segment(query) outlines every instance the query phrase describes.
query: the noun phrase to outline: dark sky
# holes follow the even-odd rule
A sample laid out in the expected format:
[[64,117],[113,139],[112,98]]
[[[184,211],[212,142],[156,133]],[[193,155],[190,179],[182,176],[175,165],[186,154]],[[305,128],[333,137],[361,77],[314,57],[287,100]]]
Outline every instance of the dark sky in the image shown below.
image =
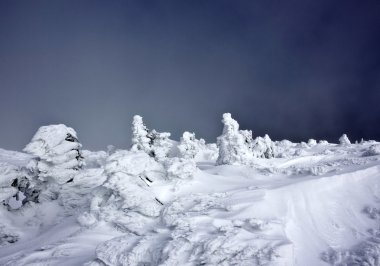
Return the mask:
[[191,0],[185,1],[106,1],[59,0],[8,1],[0,0],[0,148],[20,150],[27,144],[39,126],[54,123],[63,123],[74,128],[86,149],[104,149],[108,143],[125,149],[130,143],[130,124],[134,114],[141,114],[150,128],[171,132],[176,140],[186,130],[195,132],[197,136],[213,142],[221,131],[221,117],[223,112],[231,112],[243,128],[252,129],[255,136],[267,133],[274,139],[306,140],[312,138],[334,141],[344,132],[353,140],[363,138],[380,140],[380,0],[333,1],[329,0],[270,1],[238,0],[224,1]]

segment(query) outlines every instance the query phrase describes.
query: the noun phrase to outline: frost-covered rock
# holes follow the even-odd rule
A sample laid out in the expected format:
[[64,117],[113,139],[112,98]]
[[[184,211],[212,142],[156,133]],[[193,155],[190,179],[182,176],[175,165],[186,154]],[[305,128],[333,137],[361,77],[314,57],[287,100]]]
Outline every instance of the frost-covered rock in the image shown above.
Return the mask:
[[78,140],[76,132],[73,129],[62,124],[55,125],[43,126],[39,128],[29,144],[24,149],[24,151],[35,156],[37,160],[37,168],[39,172],[38,176],[42,181],[53,180],[59,184],[63,184],[73,179],[77,172],[84,165],[83,158],[81,151],[81,145]]
[[34,159],[27,164],[28,165],[22,166],[18,166],[7,163],[0,163],[0,202],[2,202],[10,209],[18,209],[27,202],[31,201],[38,202],[41,188],[39,187],[40,183],[37,179],[37,171]]
[[[116,226],[122,230],[137,232],[144,230],[144,224],[147,217],[153,217],[158,216],[162,205],[149,188],[154,183],[165,179],[165,170],[163,166],[143,151],[133,152],[131,151],[119,150],[110,155],[104,168],[107,179],[98,189],[94,190],[90,209],[93,216],[99,219],[111,222]],[[79,221],[84,224],[84,218]]]
[[380,155],[380,146],[379,144],[377,145],[371,145],[363,154],[363,156],[373,156]]
[[10,229],[0,224],[0,247],[15,243],[16,242],[19,240],[19,236],[15,233],[13,231],[12,233]]
[[339,139],[340,146],[341,145],[343,146],[350,145],[351,143],[347,135],[345,134],[343,134]]
[[253,157],[250,147],[251,143],[249,143],[250,138],[248,136],[250,131],[239,131],[239,125],[236,120],[232,118],[230,113],[224,113],[223,116],[222,122],[224,126],[222,135],[217,138],[217,144],[219,151],[219,155],[216,163],[220,165],[225,164],[233,165],[248,164],[252,161]]

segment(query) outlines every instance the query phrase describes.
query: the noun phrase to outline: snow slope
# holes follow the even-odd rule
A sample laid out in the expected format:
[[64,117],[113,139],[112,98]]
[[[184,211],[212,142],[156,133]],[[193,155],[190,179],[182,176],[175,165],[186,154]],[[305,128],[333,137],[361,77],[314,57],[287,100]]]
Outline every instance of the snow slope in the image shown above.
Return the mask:
[[[347,145],[327,144],[323,142],[319,144],[293,144],[286,149],[289,156],[282,158],[263,159],[257,158],[252,166],[216,165],[215,156],[197,156],[195,175],[191,178],[167,178],[163,167],[138,153],[119,151],[110,156],[103,152],[83,152],[87,167],[79,171],[73,182],[62,185],[58,199],[38,203],[30,202],[18,209],[8,210],[5,205],[0,207],[0,265],[235,265],[380,265],[380,155],[375,151],[380,143],[368,142]],[[2,200],[15,192],[9,184],[23,166],[27,165],[32,156],[22,153],[0,150],[0,188]]]

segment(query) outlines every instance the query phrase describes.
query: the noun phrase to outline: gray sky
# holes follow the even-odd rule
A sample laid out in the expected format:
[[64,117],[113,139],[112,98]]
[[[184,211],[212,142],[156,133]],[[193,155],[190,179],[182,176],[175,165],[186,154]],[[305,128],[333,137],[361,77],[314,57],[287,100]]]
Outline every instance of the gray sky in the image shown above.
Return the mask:
[[0,0],[0,147],[19,150],[27,144],[39,126],[56,123],[63,123],[74,128],[86,149],[104,149],[108,143],[124,149],[130,144],[130,124],[134,114],[141,114],[149,128],[171,132],[175,140],[186,130],[195,132],[197,136],[213,142],[221,131],[221,117],[223,112],[231,112],[243,128],[253,129],[254,135],[268,134],[274,139],[306,140],[310,138],[336,140],[343,132],[353,139],[380,139],[380,1],[332,1],[328,0],[268,1],[85,1],[80,0],[70,1],[12,1]]

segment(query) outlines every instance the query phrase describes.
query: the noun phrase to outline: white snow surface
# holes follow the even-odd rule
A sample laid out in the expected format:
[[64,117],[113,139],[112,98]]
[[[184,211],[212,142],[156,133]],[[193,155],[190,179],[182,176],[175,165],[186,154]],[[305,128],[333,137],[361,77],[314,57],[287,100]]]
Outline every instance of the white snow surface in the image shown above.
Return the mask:
[[[57,199],[38,203],[30,202],[15,210],[0,205],[0,265],[9,266],[34,265],[260,265],[380,265],[380,142],[369,141],[358,144],[333,144],[312,140],[307,143],[275,142],[275,146],[282,158],[255,158],[250,166],[238,165],[215,165],[218,152],[213,145],[211,149],[200,149],[193,160],[170,158],[163,162],[156,161],[143,152],[119,150],[112,153],[86,151],[82,154],[87,165],[78,171],[72,182],[61,184]],[[28,154],[0,149],[0,200],[4,201],[17,193],[17,189],[11,186],[12,181],[33,158]],[[59,143],[44,143],[57,148]]]

